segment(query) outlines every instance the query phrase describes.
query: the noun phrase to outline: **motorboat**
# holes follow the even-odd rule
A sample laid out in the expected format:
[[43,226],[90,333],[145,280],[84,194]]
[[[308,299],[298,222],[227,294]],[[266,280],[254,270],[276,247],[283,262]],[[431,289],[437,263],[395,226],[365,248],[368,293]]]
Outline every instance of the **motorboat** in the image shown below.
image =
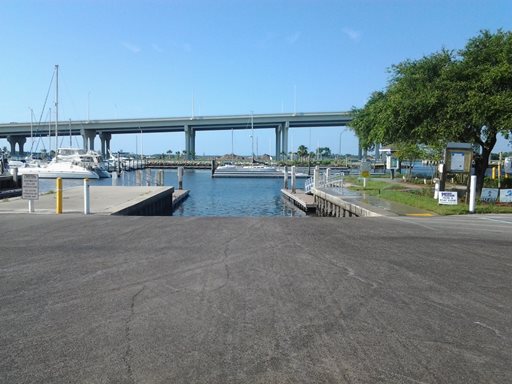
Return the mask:
[[[54,159],[46,165],[38,166],[28,166],[22,167],[17,170],[18,175],[33,174],[37,174],[41,178],[49,178],[78,179],[82,179],[86,178],[91,179],[99,179],[98,174],[91,169],[89,169],[79,163],[75,163],[66,161],[57,161]],[[10,169],[11,175],[13,172],[12,166]]]
[[[262,178],[266,177],[271,178],[283,178],[285,170],[284,167],[279,167],[259,164],[247,165],[239,165],[228,164],[217,167],[212,177],[238,177],[242,178],[249,177],[258,177]],[[310,177],[307,174],[298,172],[294,175],[298,178]],[[291,170],[288,170],[288,174],[291,178]]]
[[87,151],[79,148],[73,148],[69,147],[67,148],[59,148],[56,154],[56,158],[58,162],[70,162],[77,165],[81,165],[87,169],[91,169],[93,171],[98,174],[99,178],[108,178],[112,176],[105,168],[102,164],[100,154],[94,151],[90,150]]

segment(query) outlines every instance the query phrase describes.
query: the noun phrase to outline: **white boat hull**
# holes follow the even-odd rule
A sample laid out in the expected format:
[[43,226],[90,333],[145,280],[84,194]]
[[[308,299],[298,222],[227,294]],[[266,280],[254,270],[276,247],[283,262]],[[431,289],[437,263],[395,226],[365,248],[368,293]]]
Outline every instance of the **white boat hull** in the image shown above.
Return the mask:
[[[40,177],[38,178],[47,179],[61,178],[66,179],[99,179],[98,174],[92,171],[77,166],[71,165],[67,166],[60,166],[60,163],[52,165],[48,165],[47,167],[26,167],[18,169],[18,175],[31,174],[36,174]],[[12,168],[10,171],[12,172]]]
[[[221,166],[216,169],[212,177],[229,177],[252,178],[250,177],[259,178],[284,178],[284,169],[268,166]],[[303,173],[296,173],[296,178],[305,178],[310,176]],[[290,178],[291,176],[291,171],[287,171]]]

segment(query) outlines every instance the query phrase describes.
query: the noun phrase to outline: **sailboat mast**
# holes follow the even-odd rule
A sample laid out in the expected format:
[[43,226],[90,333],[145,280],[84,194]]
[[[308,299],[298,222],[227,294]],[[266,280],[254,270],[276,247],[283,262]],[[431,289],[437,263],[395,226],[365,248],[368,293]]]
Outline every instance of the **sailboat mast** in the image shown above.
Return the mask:
[[253,113],[251,110],[251,135],[252,153],[252,162],[254,163],[254,129],[253,117]]
[[56,77],[56,94],[55,107],[56,111],[55,132],[55,154],[57,154],[58,144],[58,118],[59,120],[58,111],[58,102],[59,98],[58,91],[58,73],[59,65],[55,65]]

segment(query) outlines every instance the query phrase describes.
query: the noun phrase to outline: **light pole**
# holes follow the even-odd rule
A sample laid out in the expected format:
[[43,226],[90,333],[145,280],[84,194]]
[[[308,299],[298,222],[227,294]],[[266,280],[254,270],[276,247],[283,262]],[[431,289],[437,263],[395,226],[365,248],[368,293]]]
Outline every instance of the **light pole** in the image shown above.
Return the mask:
[[30,106],[29,109],[31,113],[30,133],[31,139],[31,149],[30,151],[32,155],[34,143],[33,134],[33,119],[34,113],[32,108]]
[[339,134],[339,155],[341,159],[342,156],[342,136],[345,131],[345,129],[342,129]]

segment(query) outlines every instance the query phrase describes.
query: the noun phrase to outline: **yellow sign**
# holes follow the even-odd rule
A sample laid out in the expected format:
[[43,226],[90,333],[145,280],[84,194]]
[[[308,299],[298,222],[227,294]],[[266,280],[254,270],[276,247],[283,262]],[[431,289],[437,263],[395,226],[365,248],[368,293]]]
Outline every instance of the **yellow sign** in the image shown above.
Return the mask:
[[361,174],[362,177],[367,178],[369,177],[370,173],[369,171],[362,171]]

